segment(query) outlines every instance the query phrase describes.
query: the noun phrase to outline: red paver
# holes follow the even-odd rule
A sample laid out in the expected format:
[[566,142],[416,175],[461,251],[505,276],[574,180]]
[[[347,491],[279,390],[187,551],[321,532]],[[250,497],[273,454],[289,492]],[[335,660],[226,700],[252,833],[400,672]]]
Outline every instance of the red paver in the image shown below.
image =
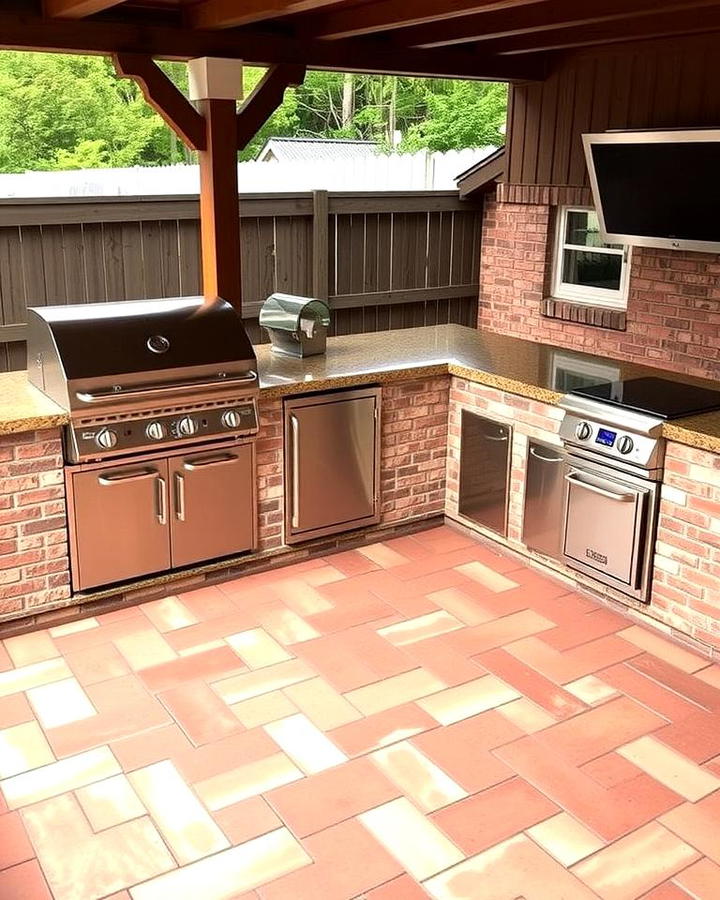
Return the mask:
[[[661,659],[619,636],[628,620],[561,584],[446,527],[392,540],[368,553],[351,551],[188,592],[178,600],[198,623],[162,632],[137,607],[97,616],[98,624],[54,639],[68,669],[55,660],[47,670],[47,680],[76,679],[67,689],[78,698],[78,719],[45,732],[58,762],[0,780],[0,899],[49,900],[42,865],[60,900],[93,894],[93,884],[112,884],[113,900],[129,900],[138,880],[161,879],[177,864],[160,837],[160,823],[175,822],[191,855],[199,854],[209,895],[229,896],[238,877],[237,898],[279,900],[410,900],[429,895],[420,880],[442,873],[453,891],[476,891],[478,865],[498,890],[507,885],[509,900],[528,894],[589,896],[599,868],[583,860],[568,871],[526,829],[563,811],[555,832],[561,836],[569,815],[604,841],[600,853],[647,825],[659,836],[657,823],[693,849],[686,868],[652,888],[646,899],[663,900],[717,894],[720,871],[720,689],[674,666],[666,646]],[[474,712],[473,683],[487,695],[487,678],[507,683],[521,698],[444,727],[421,706],[424,696],[463,684],[457,715]],[[464,595],[470,599],[456,630],[395,646],[379,629],[440,610]],[[250,671],[225,640],[249,629],[267,643],[264,622],[292,659]],[[14,748],[25,722],[37,721],[23,691],[0,696],[0,749],[23,758]],[[621,755],[623,746],[650,735],[673,750],[657,779]],[[419,751],[398,756],[410,770],[392,783],[371,756],[375,749],[404,741]],[[592,673],[618,693],[590,708],[564,686]],[[674,764],[706,786],[704,799],[690,804],[672,790]],[[427,814],[414,804],[424,779],[452,803]],[[106,803],[105,818],[114,824],[92,835],[81,803]],[[156,775],[176,787],[165,798],[148,793],[148,776],[133,773],[160,762]],[[42,824],[55,808],[65,808],[78,836],[62,835]],[[246,729],[238,716],[248,723],[288,717],[281,730],[260,725]],[[0,642],[0,682],[13,663]],[[318,689],[328,714],[319,718],[311,700]],[[294,628],[274,627],[287,608]],[[32,684],[44,684],[43,666],[31,672]],[[322,770],[307,776],[307,761],[321,760]],[[124,848],[122,865],[112,859],[113,848]],[[82,860],[94,852],[92,876]],[[479,562],[491,573],[462,566]]]

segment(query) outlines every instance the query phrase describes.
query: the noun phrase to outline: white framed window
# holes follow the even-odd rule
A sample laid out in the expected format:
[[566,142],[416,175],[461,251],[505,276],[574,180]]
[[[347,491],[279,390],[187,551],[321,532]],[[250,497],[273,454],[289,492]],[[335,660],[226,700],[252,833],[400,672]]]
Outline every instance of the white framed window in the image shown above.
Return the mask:
[[630,247],[625,245],[607,244],[602,241],[597,215],[592,208],[561,207],[557,219],[556,249],[553,267],[553,296],[575,302],[624,310],[627,306],[630,254]]

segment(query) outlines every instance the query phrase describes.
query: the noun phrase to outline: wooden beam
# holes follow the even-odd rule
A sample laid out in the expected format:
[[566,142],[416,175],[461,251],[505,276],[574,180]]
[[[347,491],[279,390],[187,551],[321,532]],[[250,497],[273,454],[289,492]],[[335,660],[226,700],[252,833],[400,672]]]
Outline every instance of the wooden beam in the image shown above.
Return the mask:
[[43,9],[45,16],[73,19],[86,17],[106,10],[123,2],[123,0],[44,0]]
[[512,58],[514,54],[531,54],[616,43],[705,33],[720,30],[720,7],[716,6],[653,14],[645,16],[546,32],[539,36],[532,34],[494,41],[488,45],[494,53],[507,54]]
[[241,274],[240,223],[238,199],[237,152],[234,136],[236,131],[236,104],[234,100],[206,99],[197,102],[206,124],[206,148],[199,153],[200,181],[200,217],[203,287],[205,300],[225,299],[241,312],[242,297]]
[[118,76],[132,79],[138,84],[147,102],[190,148],[202,151],[206,145],[206,130],[203,118],[173,83],[148,55],[127,53],[120,53],[113,56],[113,63]]
[[303,31],[309,35],[334,40],[371,34],[411,26],[445,21],[453,17],[493,11],[507,10],[537,4],[544,5],[548,0],[446,0],[442,3],[432,0],[379,0],[372,3],[314,17],[308,17],[303,23]]
[[36,15],[1,12],[0,17],[0,48],[45,50],[63,52],[111,54],[123,52],[138,52],[158,58],[186,60],[197,56],[211,56],[242,59],[248,64],[264,66],[282,63],[305,65],[313,69],[484,80],[543,80],[546,76],[545,60],[503,59],[465,50],[405,50],[401,51],[386,42],[301,40],[296,36],[253,32],[249,30],[227,31],[196,30],[170,25],[139,24],[135,22],[86,19],[71,21],[60,19],[49,20]]
[[269,69],[243,104],[237,115],[237,150],[243,150],[262,126],[282,103],[285,91],[289,86],[302,84],[305,74],[305,67],[294,65],[276,65]]
[[342,0],[245,0],[241,3],[236,0],[202,0],[204,1],[185,8],[184,18],[187,24],[193,28],[208,29],[235,27],[260,22],[294,13],[305,12],[339,4]]
[[716,5],[718,0],[631,0],[588,0],[580,6],[576,0],[551,0],[547,4],[522,7],[516,9],[454,18],[445,22],[400,29],[391,37],[398,46],[434,48],[465,43],[489,42],[505,38],[594,24],[654,14],[665,11],[678,11],[699,7]]

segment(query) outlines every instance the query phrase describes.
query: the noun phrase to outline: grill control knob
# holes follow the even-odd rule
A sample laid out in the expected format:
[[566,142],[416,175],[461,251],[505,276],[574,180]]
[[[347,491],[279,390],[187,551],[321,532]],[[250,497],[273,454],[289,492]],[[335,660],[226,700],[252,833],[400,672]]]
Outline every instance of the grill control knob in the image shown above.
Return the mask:
[[95,441],[98,446],[103,449],[111,449],[116,446],[118,438],[116,432],[108,428],[103,428],[95,435]]
[[239,412],[233,408],[223,413],[221,419],[223,426],[227,428],[236,428],[240,426],[241,422],[241,417]]
[[624,455],[631,453],[634,448],[634,443],[631,437],[625,435],[620,438],[617,445],[617,448],[620,453]]
[[196,434],[198,430],[197,422],[191,416],[186,416],[177,421],[177,431],[180,436],[192,436]]
[[162,422],[158,421],[152,421],[146,426],[145,433],[148,438],[155,441],[162,440],[166,435],[166,429]]
[[577,426],[575,432],[577,439],[583,441],[589,439],[592,434],[592,428],[590,424],[586,422],[580,422]]

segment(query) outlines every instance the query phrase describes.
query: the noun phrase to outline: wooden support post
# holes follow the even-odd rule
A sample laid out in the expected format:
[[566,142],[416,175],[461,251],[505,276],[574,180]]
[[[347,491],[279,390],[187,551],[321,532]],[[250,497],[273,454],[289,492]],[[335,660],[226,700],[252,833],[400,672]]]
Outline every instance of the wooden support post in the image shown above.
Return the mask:
[[313,195],[313,296],[319,299],[328,300],[330,291],[329,280],[329,217],[328,194],[327,190],[314,190]]
[[236,101],[224,99],[205,99],[198,102],[199,110],[206,122],[207,148],[198,154],[200,169],[200,216],[203,284],[203,294],[209,303],[220,297],[232,304],[240,315],[242,298],[240,232],[237,167],[237,148],[233,139],[236,128]]
[[221,298],[231,303],[240,315],[242,303],[240,225],[237,170],[237,155],[280,104],[287,86],[301,83],[305,73],[305,66],[293,64],[279,64],[270,69],[237,113],[236,100],[241,88],[240,62],[221,59],[197,59],[190,62],[191,99],[196,101],[197,109],[187,100],[148,55],[120,53],[113,57],[118,76],[131,78],[137,82],[148,102],[188,146],[198,151],[201,189],[200,204],[203,292],[208,303]]

